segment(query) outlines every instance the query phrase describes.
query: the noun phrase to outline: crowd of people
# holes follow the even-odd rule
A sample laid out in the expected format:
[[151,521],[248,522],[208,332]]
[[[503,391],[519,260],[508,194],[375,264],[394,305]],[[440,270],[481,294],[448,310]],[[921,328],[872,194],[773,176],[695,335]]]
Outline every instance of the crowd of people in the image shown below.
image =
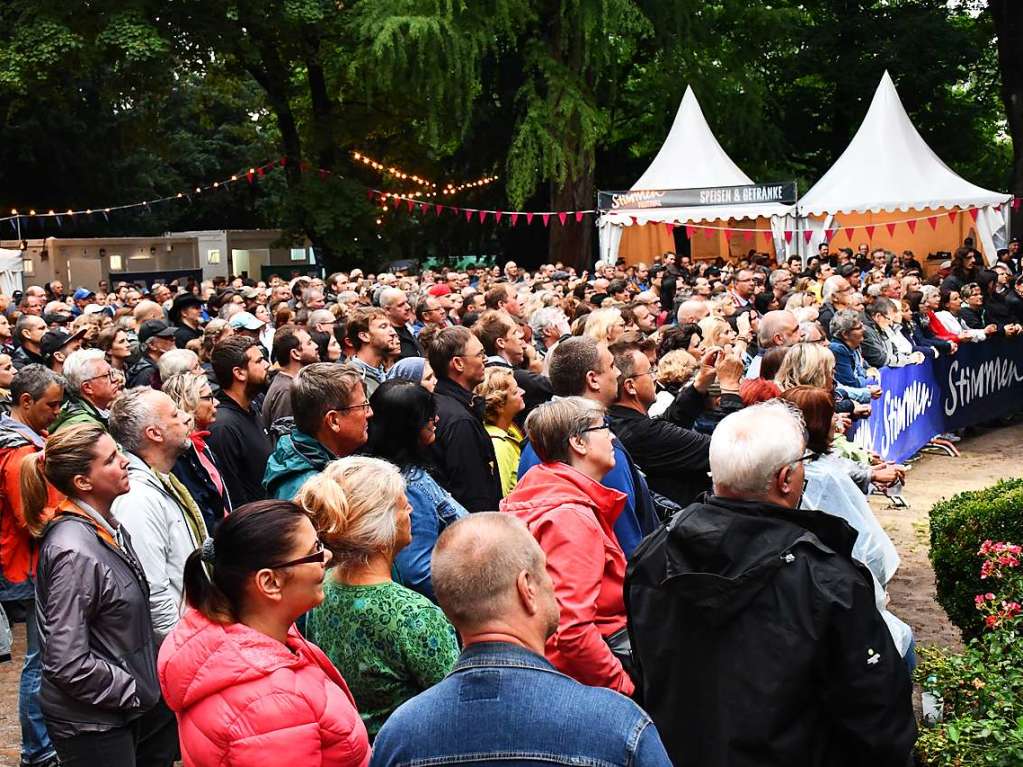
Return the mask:
[[723,765],[906,765],[917,733],[911,700],[914,636],[886,595],[900,557],[866,501],[869,494],[895,492],[907,474],[846,435],[882,393],[878,370],[956,353],[962,344],[1019,335],[1023,326],[1023,280],[1016,241],[988,268],[969,240],[930,277],[910,252],[830,250],[780,265],[760,253],[726,264],[666,253],[651,266],[597,263],[592,274],[549,263],[529,274],[513,263],[463,271],[302,276],[76,287],[69,296],[57,281],[0,299],[0,595],[8,618],[28,626],[19,697],[23,765],[239,765],[278,760],[328,765],[520,764]]

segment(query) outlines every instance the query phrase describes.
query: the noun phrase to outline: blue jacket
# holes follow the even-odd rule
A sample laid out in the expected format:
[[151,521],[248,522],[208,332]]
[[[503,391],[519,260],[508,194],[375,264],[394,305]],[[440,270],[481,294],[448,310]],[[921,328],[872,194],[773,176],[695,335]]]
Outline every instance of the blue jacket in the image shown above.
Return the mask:
[[861,354],[839,341],[834,340],[828,345],[835,358],[834,381],[848,397],[858,402],[869,403],[872,398],[867,388],[873,382],[866,374],[865,365]]
[[400,706],[385,723],[374,743],[371,767],[417,767],[421,765],[486,765],[490,767],[509,767],[528,763],[650,767],[670,767],[671,763],[652,720],[630,699],[610,690],[585,686],[555,670],[545,658],[515,644],[497,642],[472,644],[464,650],[451,673],[444,680]]
[[336,457],[314,438],[296,428],[289,434],[282,437],[267,462],[263,482],[267,497],[282,500],[292,500],[306,479],[322,471],[329,462],[333,461]]
[[[620,491],[626,495],[626,505],[614,525],[614,532],[627,559],[645,536],[659,527],[659,522],[644,475],[635,466],[629,453],[616,437],[613,441],[615,456],[615,466],[602,479],[601,483],[606,487]],[[521,479],[529,469],[541,462],[531,445],[528,441],[523,448],[518,470],[518,478]]]
[[468,515],[467,511],[424,470],[418,467],[410,467],[402,472],[406,485],[406,496],[412,508],[411,517],[411,542],[397,554],[394,564],[395,581],[418,592],[432,601],[436,601],[432,588],[431,577],[431,560],[432,552],[439,534],[455,520]]

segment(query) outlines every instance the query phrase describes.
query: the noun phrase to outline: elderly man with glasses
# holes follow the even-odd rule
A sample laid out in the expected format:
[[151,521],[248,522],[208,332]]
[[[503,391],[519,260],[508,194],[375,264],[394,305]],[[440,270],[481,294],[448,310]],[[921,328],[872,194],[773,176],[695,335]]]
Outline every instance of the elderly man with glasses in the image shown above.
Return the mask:
[[64,363],[63,374],[66,381],[67,399],[59,415],[50,428],[51,434],[69,426],[85,423],[96,423],[106,429],[108,424],[109,408],[121,391],[120,380],[106,359],[104,351],[97,349],[81,349],[70,354]]

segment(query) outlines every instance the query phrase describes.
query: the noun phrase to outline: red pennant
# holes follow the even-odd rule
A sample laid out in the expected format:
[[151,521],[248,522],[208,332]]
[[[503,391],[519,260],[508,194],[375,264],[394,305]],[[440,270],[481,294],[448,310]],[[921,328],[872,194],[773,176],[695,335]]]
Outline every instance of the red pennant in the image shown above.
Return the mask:
[[279,163],[281,167],[285,167],[287,163],[287,157],[282,157],[279,159]]
[[754,231],[747,229],[743,231],[743,238],[747,241],[752,241],[754,238]]
[[803,233],[803,237],[805,244],[809,244],[813,236],[812,230],[805,230]]
[[262,178],[263,177],[265,176],[265,171],[263,167],[259,167],[258,169],[257,167],[257,172],[258,176]]
[[367,195],[368,199],[372,201],[374,198],[376,194],[375,190],[371,189],[367,190]]
[[932,230],[936,230],[938,220],[937,216],[931,216],[927,218],[928,224],[931,226]]
[[428,210],[428,206],[425,203],[421,202],[417,202],[416,205],[419,210],[424,212]]
[[494,214],[495,219],[496,223],[500,223],[503,213],[502,211],[496,211]]
[[708,228],[704,228],[704,232],[705,238],[710,239],[714,237],[715,233],[714,229]]
[[485,222],[486,216],[487,216],[487,212],[483,210],[479,210],[479,219],[481,223]]
[[853,237],[855,231],[854,227],[847,227],[842,230],[851,244]]
[[906,222],[907,225],[911,233],[915,233],[918,221],[914,219]]
[[673,231],[675,226],[673,223],[667,222],[664,225],[666,232],[669,237],[673,237]]
[[568,216],[567,212],[559,212],[558,217],[562,226],[566,225],[566,221]]
[[726,240],[726,241],[730,242],[733,235],[733,231],[730,229],[725,228],[724,232],[724,236]]
[[874,225],[869,225],[864,227],[867,235],[868,239],[872,241],[873,236],[876,226]]
[[791,244],[793,237],[793,232],[790,230],[785,230],[784,235],[785,242],[788,244]]
[[246,173],[246,177],[249,183],[252,184],[254,180],[254,170],[250,170]]
[[465,216],[467,222],[471,221],[473,211],[471,210],[466,209],[464,212]]
[[510,215],[511,225],[512,227],[516,226],[518,220],[519,214],[518,212],[512,212]]
[[952,209],[947,212],[948,218],[949,216],[950,221],[954,223],[958,214],[958,210]]
[[405,202],[408,210],[410,213],[413,209],[414,204],[413,200],[409,199],[406,199]]
[[527,211],[526,216],[527,225],[531,224],[534,214],[533,212],[528,212]]
[[638,219],[635,217],[630,217],[631,221],[631,224],[634,226],[638,225]]
[[829,242],[834,238],[835,233],[835,229],[825,229],[824,233],[826,241]]
[[687,224],[685,228],[686,230],[686,234],[687,238],[692,239],[695,230],[693,226]]
[[1023,203],[1023,198],[1014,197],[1012,201],[1011,206],[1013,211],[1017,211]]
[[897,224],[894,222],[890,222],[885,225],[888,232],[890,236],[894,236]]
[[585,215],[585,211],[579,211],[575,212],[575,220],[578,224],[582,222]]
[[443,210],[444,206],[440,204],[435,204],[434,207],[435,214],[438,218],[440,216]]
[[548,213],[541,214],[544,226],[547,227],[549,224],[550,214]]
[[770,243],[772,239],[772,232],[769,230],[762,230],[763,237],[767,243]]
[[979,213],[979,209],[975,208],[969,209],[969,213],[974,222],[976,222],[978,218]]
[[1002,205],[1000,204],[998,205],[996,205],[994,209],[996,213],[1001,213]]

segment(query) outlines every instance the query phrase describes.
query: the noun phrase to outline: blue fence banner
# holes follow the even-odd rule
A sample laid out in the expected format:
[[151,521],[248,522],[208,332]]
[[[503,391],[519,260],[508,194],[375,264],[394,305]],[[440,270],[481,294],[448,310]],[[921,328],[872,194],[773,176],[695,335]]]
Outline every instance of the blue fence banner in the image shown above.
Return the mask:
[[872,403],[872,412],[869,418],[859,423],[858,430],[866,430],[861,439],[885,459],[900,462],[907,460],[937,434],[990,421],[1023,408],[1023,341],[993,338],[983,342],[960,344],[957,354],[901,368],[885,368],[880,371],[883,396]]

